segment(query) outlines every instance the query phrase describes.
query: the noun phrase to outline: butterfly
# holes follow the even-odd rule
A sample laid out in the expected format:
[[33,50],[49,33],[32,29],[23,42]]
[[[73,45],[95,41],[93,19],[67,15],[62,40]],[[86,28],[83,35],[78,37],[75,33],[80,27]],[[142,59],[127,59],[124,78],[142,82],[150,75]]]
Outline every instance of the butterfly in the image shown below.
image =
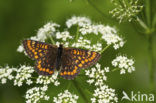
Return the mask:
[[45,75],[49,76],[53,74],[55,70],[59,71],[60,76],[61,76],[65,79],[73,79],[80,73],[80,69],[85,68],[87,68],[93,65],[99,60],[101,56],[98,52],[81,49],[73,48],[66,48],[62,46],[64,45],[59,45],[59,47],[58,47],[55,45],[49,44],[42,42],[31,40],[24,40],[23,42],[23,46],[27,55],[33,60],[35,60],[35,69],[39,75]]

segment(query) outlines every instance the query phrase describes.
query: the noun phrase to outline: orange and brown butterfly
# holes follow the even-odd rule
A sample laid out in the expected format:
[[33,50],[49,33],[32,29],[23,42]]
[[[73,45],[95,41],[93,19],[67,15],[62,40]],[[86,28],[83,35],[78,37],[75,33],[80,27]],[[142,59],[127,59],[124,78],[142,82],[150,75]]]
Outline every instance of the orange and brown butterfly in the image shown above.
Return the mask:
[[72,79],[76,77],[80,72],[80,69],[85,68],[87,68],[93,65],[99,60],[101,55],[98,52],[81,49],[73,48],[64,48],[62,44],[58,47],[54,45],[49,44],[42,42],[31,40],[24,40],[23,43],[24,48],[27,54],[31,59],[36,60],[35,66],[35,70],[41,75],[51,75],[53,74],[55,70],[60,71],[60,74],[63,78],[68,79]]

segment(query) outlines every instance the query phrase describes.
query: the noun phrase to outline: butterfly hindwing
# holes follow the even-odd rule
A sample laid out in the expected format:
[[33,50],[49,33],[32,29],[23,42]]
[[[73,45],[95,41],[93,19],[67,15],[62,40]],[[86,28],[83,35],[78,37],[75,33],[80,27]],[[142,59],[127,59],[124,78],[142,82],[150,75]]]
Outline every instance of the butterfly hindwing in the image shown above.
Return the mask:
[[57,53],[57,48],[53,47],[49,48],[51,49],[48,49],[47,53],[41,58],[37,60],[35,66],[35,70],[41,75],[52,75],[54,73],[56,61]]
[[75,64],[73,64],[72,54],[71,56],[70,51],[64,49],[63,51],[62,58],[62,62],[60,75],[64,78],[67,79],[72,79],[77,75],[78,75],[80,71]]
[[52,45],[47,44],[45,43],[32,40],[24,40],[23,43],[24,48],[27,54],[31,59],[36,60],[40,58],[45,55],[48,49],[51,48]]
[[70,48],[65,48],[63,49],[62,62],[62,67],[60,75],[64,78],[67,79],[72,79],[78,74],[79,74],[81,68],[87,68],[93,65],[99,60],[100,56],[100,54],[96,52],[87,50],[80,49]]

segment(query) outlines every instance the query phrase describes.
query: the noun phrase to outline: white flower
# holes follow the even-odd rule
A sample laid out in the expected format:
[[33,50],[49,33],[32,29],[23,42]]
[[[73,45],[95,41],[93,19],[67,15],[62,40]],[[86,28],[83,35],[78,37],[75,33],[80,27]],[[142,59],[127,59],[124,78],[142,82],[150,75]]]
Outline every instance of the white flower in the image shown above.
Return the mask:
[[135,71],[135,67],[133,66],[134,64],[134,60],[133,59],[129,59],[125,56],[118,56],[112,61],[112,65],[115,67],[117,67],[121,69],[120,72],[120,74],[125,74],[126,72],[126,71],[130,73],[133,71]]
[[44,100],[49,100],[49,96],[48,96],[44,93],[46,92],[48,87],[45,85],[42,87],[34,87],[28,90],[27,91],[25,96],[26,100],[26,103],[38,103],[41,99]]
[[56,28],[60,26],[59,25],[55,23],[50,22],[46,24],[44,26],[38,30],[36,38],[41,41],[45,41],[46,38],[47,40],[47,36],[51,36],[55,33],[53,32],[56,32]]
[[104,86],[100,86],[99,88],[96,88],[96,90],[94,90],[93,96],[95,97],[91,98],[92,103],[111,103],[118,102],[118,98],[116,97],[115,90],[110,88],[107,87],[109,86],[103,85]]
[[24,49],[23,45],[19,45],[18,49],[17,47],[17,52],[23,52],[24,50]]
[[33,83],[33,81],[29,79],[26,81],[26,85],[27,84],[29,85]]
[[55,86],[57,86],[61,83],[59,81],[58,83],[57,75],[58,77],[58,72],[56,72],[51,76],[43,76],[41,75],[37,78],[36,83],[38,84],[42,84],[47,85],[51,83],[54,83]]
[[34,73],[34,68],[30,66],[28,66],[22,65],[17,71],[17,73],[14,79],[16,79],[14,81],[14,85],[21,86],[22,86],[23,82],[27,82],[25,83],[29,85],[33,83],[31,79],[32,75],[33,71]]
[[94,67],[88,70],[85,70],[85,76],[86,74],[89,78],[90,79],[86,81],[90,84],[93,84],[93,82],[95,86],[100,86],[104,84],[104,81],[108,80],[107,79],[106,75],[105,77],[105,72],[108,72],[109,71],[109,67],[105,67],[104,69],[101,69],[101,65],[98,63],[97,62],[96,67]]
[[10,80],[14,79],[14,77],[12,73],[16,71],[18,69],[14,68],[10,68],[9,66],[7,66],[3,68],[0,68],[0,80],[2,84],[5,84],[7,81],[7,79]]
[[72,17],[66,21],[66,24],[69,29],[71,26],[76,25],[76,24],[80,27],[84,26],[88,24],[91,24],[91,20],[85,17],[78,17],[74,16]]
[[31,40],[40,41],[39,37],[38,39],[37,36],[33,36],[29,38]]
[[56,103],[77,103],[78,97],[77,95],[73,94],[72,94],[67,90],[66,89],[63,93],[59,93],[58,96],[59,97],[53,97],[53,102]]

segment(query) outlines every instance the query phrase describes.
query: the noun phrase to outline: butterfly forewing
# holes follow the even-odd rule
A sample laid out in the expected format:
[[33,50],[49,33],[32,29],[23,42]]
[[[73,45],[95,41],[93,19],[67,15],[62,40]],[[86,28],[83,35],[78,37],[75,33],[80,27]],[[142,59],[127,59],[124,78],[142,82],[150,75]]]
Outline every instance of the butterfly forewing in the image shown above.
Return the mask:
[[57,47],[52,45],[41,42],[36,41],[32,40],[24,40],[23,43],[24,48],[26,52],[31,59],[35,59],[36,61],[35,66],[35,70],[41,75],[52,75],[54,72],[55,65],[57,52]]
[[57,53],[57,48],[52,46],[52,47],[48,49],[47,53],[42,57],[36,61],[35,70],[41,75],[52,75],[54,73],[56,61]]
[[27,54],[31,59],[36,60],[40,58],[45,55],[48,49],[52,47],[51,45],[45,43],[32,40],[24,40],[23,43],[24,48]]
[[67,79],[72,79],[78,74],[79,74],[81,68],[87,68],[93,65],[99,60],[100,56],[100,54],[96,52],[87,50],[80,49],[70,48],[65,48],[63,49],[62,62],[62,67],[60,75],[64,78]]

